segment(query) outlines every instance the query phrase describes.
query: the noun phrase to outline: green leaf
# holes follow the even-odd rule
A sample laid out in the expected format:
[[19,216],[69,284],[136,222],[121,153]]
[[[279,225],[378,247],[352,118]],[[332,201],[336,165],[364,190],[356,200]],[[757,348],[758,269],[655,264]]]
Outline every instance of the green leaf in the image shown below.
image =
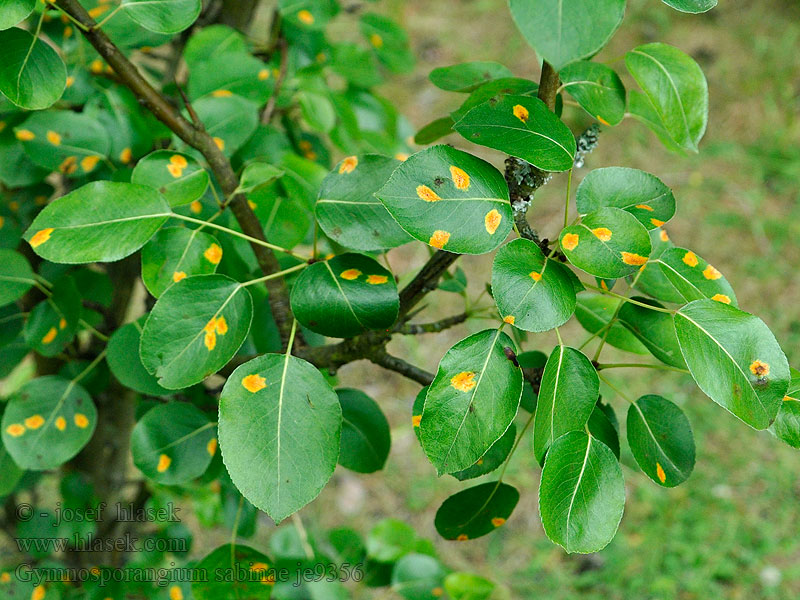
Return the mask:
[[0,249],[0,294],[0,307],[14,302],[23,296],[35,283],[34,274],[27,260],[22,254],[10,249]]
[[[673,319],[666,313],[645,308],[631,303],[625,302],[620,308],[618,316],[620,322],[633,333],[640,342],[649,350],[651,354],[664,363],[684,370],[686,366],[678,342]],[[633,296],[633,299],[639,302],[663,308],[660,303],[646,298]]]
[[346,247],[364,251],[380,250],[397,247],[413,239],[398,225],[374,193],[383,186],[400,163],[397,159],[373,154],[350,156],[341,161],[323,180],[315,208],[316,216],[323,231],[334,241]]
[[575,309],[576,297],[572,282],[566,271],[566,267],[553,260],[547,260],[538,245],[530,240],[520,238],[511,241],[496,253],[492,269],[492,294],[504,320],[523,330],[535,332],[547,331],[561,325],[571,317]]
[[328,22],[338,11],[338,3],[334,0],[279,0],[278,4],[280,9],[281,14],[287,22],[294,26],[303,29],[307,29],[316,30],[324,27]]
[[193,24],[201,12],[202,6],[201,0],[122,0],[122,6],[130,17],[145,29],[164,34],[173,34],[185,30]]
[[485,483],[463,490],[447,498],[437,511],[434,524],[438,533],[445,539],[462,541],[477,538],[490,533],[505,523],[511,515],[519,500],[519,491],[512,486],[498,481]]
[[474,143],[501,151],[518,157],[546,171],[565,171],[572,168],[576,149],[575,138],[567,126],[538,98],[518,95],[505,95],[498,99],[491,99],[470,110],[454,125],[454,129],[466,139]]
[[0,472],[4,473],[0,481],[0,497],[6,497],[12,493],[24,475],[24,471],[16,464],[9,454],[0,437]]
[[436,87],[448,91],[467,93],[471,92],[486,82],[497,79],[513,77],[513,73],[502,64],[492,61],[473,61],[450,66],[437,68],[430,72],[429,79]]
[[88,393],[84,388],[72,381],[56,376],[44,376],[28,381],[9,401],[2,419],[2,442],[16,464],[24,469],[41,471],[54,469],[72,458],[87,444],[93,433],[97,422],[97,411]]
[[389,328],[396,320],[399,308],[399,297],[393,275],[372,258],[359,254],[347,253],[311,265],[302,272],[293,286],[290,299],[291,307],[298,321],[316,333],[333,337],[351,337],[368,330],[380,330]]
[[160,386],[156,378],[146,370],[139,355],[142,325],[146,317],[142,317],[138,321],[126,324],[115,331],[110,337],[107,348],[107,363],[111,372],[118,381],[124,386],[142,394],[152,396],[166,396],[172,394],[173,392]]
[[[622,301],[606,295],[585,292],[578,295],[576,310],[576,317],[580,324],[590,333],[596,333],[607,326]],[[615,322],[607,333],[600,333],[598,337],[605,337],[607,343],[617,348],[637,354],[647,354],[648,350],[638,339],[619,322]]]
[[423,409],[429,386],[423,386],[416,396],[412,406],[412,419],[411,419],[414,432],[418,439],[420,436],[419,429],[421,421]]
[[[462,572],[455,572],[447,575],[444,581],[444,586],[449,598],[453,600],[491,600],[493,592],[497,589],[496,584],[489,580],[472,573]],[[497,596],[498,600],[503,596]]]
[[216,24],[200,29],[193,33],[186,45],[183,55],[191,73],[196,68],[212,60],[216,57],[230,54],[234,54],[240,57],[248,54],[248,45],[243,35],[228,26]]
[[714,267],[693,252],[681,247],[674,247],[667,250],[657,259],[652,261],[653,266],[658,265],[666,279],[671,283],[674,290],[684,302],[707,298],[726,304],[737,306],[737,301],[733,289],[724,276]]
[[588,273],[597,277],[615,279],[632,273],[645,264],[651,250],[651,243],[646,228],[629,212],[613,207],[602,207],[591,212],[584,216],[579,224],[569,226],[563,229],[560,235],[560,246],[567,258],[572,264]]
[[134,464],[148,478],[163,485],[175,485],[187,483],[200,476],[205,472],[217,450],[217,443],[214,425],[195,405],[185,402],[172,402],[165,404],[161,404],[150,410],[138,421],[131,434],[131,450]]
[[438,145],[412,155],[395,170],[387,182],[376,194],[389,212],[411,236],[436,248],[462,254],[483,254],[500,246],[512,229],[513,221],[506,182],[500,172],[487,162],[469,154],[444,145]]
[[108,132],[99,121],[85,114],[81,114],[70,111],[49,111],[34,114],[15,128],[15,136],[22,142],[24,150],[31,160],[41,167],[73,177],[84,177],[95,170],[109,153],[110,145]]
[[239,283],[223,275],[201,275],[183,279],[166,290],[157,301],[145,324],[141,339],[140,351],[142,362],[146,369],[157,377],[159,385],[168,389],[179,389],[198,383],[224,366],[235,355],[247,336],[252,318],[252,300],[248,291]]
[[336,390],[342,412],[341,450],[338,461],[344,467],[359,473],[372,473],[383,468],[389,453],[391,442],[389,423],[377,403],[361,390],[341,388]]
[[172,207],[188,204],[203,197],[209,185],[209,175],[194,158],[186,154],[165,150],[157,150],[141,159],[137,164],[131,176],[131,183],[143,185],[156,189],[160,192]]
[[392,590],[404,598],[411,600],[435,600],[442,595],[442,582],[446,574],[446,570],[436,558],[423,554],[411,553],[401,558],[395,565],[392,572],[391,584]]
[[800,448],[800,372],[794,369],[790,369],[791,377],[789,388],[782,402],[777,416],[769,430],[778,438],[794,448]]
[[625,210],[633,215],[649,230],[659,227],[672,218],[675,212],[675,200],[671,190],[656,177],[648,173],[636,169],[620,167],[610,167],[592,170],[583,180],[576,193],[576,206],[580,214],[586,214],[603,207],[613,207]]
[[[192,64],[188,85],[189,98],[195,99],[210,94],[221,97],[225,97],[233,94],[263,105],[273,93],[275,79],[270,66],[243,50],[232,51],[224,49],[203,61]],[[230,42],[234,38],[228,38]]]
[[0,16],[0,30],[8,29],[21,22],[29,16],[33,11],[36,5],[36,0],[7,0],[3,5],[3,10]]
[[237,543],[221,545],[195,564],[196,573],[208,573],[208,577],[194,577],[191,584],[191,593],[194,600],[265,600],[270,597],[275,581],[275,564],[264,554],[248,546]]
[[789,385],[790,373],[786,357],[768,327],[757,317],[728,305],[710,300],[696,300],[686,305],[674,315],[677,337],[685,360],[694,380],[705,394],[721,406],[755,429],[766,429],[776,416]]
[[363,35],[369,43],[381,63],[394,73],[407,73],[413,69],[415,61],[414,55],[410,50],[407,33],[392,20],[384,16],[373,13],[364,13],[360,20],[360,28]]
[[459,108],[451,113],[451,118],[456,122],[463,118],[470,110],[490,100],[498,101],[503,97],[507,95],[528,95],[535,96],[538,91],[538,83],[531,80],[511,77],[507,77],[491,81],[483,84],[474,90]]
[[325,94],[307,90],[301,90],[296,97],[301,110],[301,113],[306,123],[314,130],[325,133],[329,133],[336,124],[336,114],[330,98]]
[[215,273],[223,253],[218,241],[214,236],[196,229],[189,229],[182,227],[168,227],[160,230],[143,248],[141,253],[142,279],[147,289],[157,299],[174,283],[190,276],[211,274]]
[[657,259],[661,257],[668,249],[675,246],[669,238],[667,231],[661,228],[657,228],[650,231],[652,250],[648,261],[631,282],[631,286],[661,301],[683,304],[685,300],[678,292],[663,272]]
[[655,482],[664,487],[674,487],[688,479],[693,469],[695,461],[695,444],[691,426],[685,414],[677,405],[658,395],[644,395],[630,406],[627,415],[627,437],[633,456],[644,473]]
[[516,427],[513,422],[500,439],[498,439],[476,463],[470,467],[466,469],[452,473],[453,476],[460,481],[476,478],[493,471],[498,468],[504,463],[510,452],[514,444],[516,437]]
[[686,150],[697,152],[697,146],[706,129],[708,110],[708,91],[705,77],[701,69],[691,57],[674,47],[661,43],[653,43],[640,46],[628,52],[625,57],[626,66],[648,98],[666,133],[676,145]]
[[543,371],[534,420],[534,454],[539,463],[543,465],[547,451],[559,437],[567,432],[582,430],[591,416],[599,396],[599,379],[595,368],[586,356],[580,351],[570,347],[559,345],[552,352]]
[[515,348],[512,340],[500,330],[489,329],[472,335],[455,344],[441,359],[436,376],[427,393],[420,425],[420,439],[424,450],[439,474],[461,471],[475,464],[507,430],[516,415],[522,391],[522,372],[506,356],[504,348]]
[[63,351],[65,347],[73,338],[78,328],[81,312],[81,296],[74,282],[70,276],[64,276],[53,285],[51,296],[37,304],[30,313],[24,327],[24,333],[26,344],[43,356],[54,356]]
[[415,530],[406,522],[395,519],[384,519],[374,526],[367,536],[366,545],[367,555],[370,559],[382,563],[394,563],[403,556],[415,550],[418,544],[418,540]]
[[587,422],[587,427],[590,434],[608,447],[619,461],[620,455],[620,449],[619,434],[617,429],[608,414],[606,409],[613,414],[613,409],[608,405],[597,404]]
[[641,122],[653,131],[665,148],[677,154],[686,155],[686,151],[682,148],[671,138],[654,107],[646,95],[638,90],[630,90],[628,100],[628,111],[630,115]]
[[338,398],[319,371],[304,360],[288,355],[266,354],[241,365],[229,377],[220,396],[219,439],[224,461],[233,482],[243,495],[258,508],[264,511],[277,523],[309,503],[318,495],[333,473],[339,456],[342,412]]
[[268,163],[259,161],[253,161],[246,165],[242,172],[238,189],[239,192],[246,194],[260,190],[264,188],[283,176],[284,171]]
[[679,11],[687,13],[695,13],[693,14],[703,13],[713,8],[717,5],[717,0],[661,0],[666,4]]
[[612,451],[603,443],[582,431],[573,431],[558,438],[549,450],[542,472],[539,494],[539,504],[543,526],[548,537],[568,552],[589,553],[598,551],[605,547],[615,535],[624,510],[625,498],[625,488],[622,472],[618,462]]
[[170,208],[161,194],[155,190],[141,185],[106,181],[95,181],[87,184],[52,202],[41,211],[23,236],[39,256],[53,262],[69,264],[116,261],[131,254],[143,246],[163,224],[171,213]]
[[454,124],[453,117],[447,116],[435,120],[425,126],[417,132],[414,138],[414,143],[420,145],[428,145],[452,133]]
[[570,93],[581,106],[585,110],[604,125],[613,126],[618,125],[625,116],[626,104],[626,93],[623,83],[615,71],[608,66],[598,63],[586,61],[581,61],[572,64],[562,69],[559,74],[562,84],[562,88]]
[[212,95],[201,98],[193,103],[193,107],[199,119],[204,125],[207,132],[226,156],[232,156],[248,139],[256,130],[258,126],[258,111],[255,103],[236,95],[216,97]]
[[56,51],[41,39],[37,39],[30,33],[17,27],[0,31],[0,45],[3,49],[3,59],[0,63],[0,92],[14,104],[27,110],[40,110],[49,107],[60,98],[66,86],[66,69],[64,63]]
[[510,10],[516,25],[528,42],[542,59],[550,63],[556,71],[560,71],[563,67],[572,62],[590,57],[606,45],[622,21],[625,8],[625,0],[598,0],[588,3],[583,0],[509,0]]

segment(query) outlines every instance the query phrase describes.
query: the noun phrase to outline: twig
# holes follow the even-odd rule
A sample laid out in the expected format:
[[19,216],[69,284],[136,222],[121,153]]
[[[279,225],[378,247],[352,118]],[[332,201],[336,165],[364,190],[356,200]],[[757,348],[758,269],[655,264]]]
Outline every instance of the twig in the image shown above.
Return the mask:
[[440,332],[444,330],[466,321],[469,315],[465,312],[460,314],[445,318],[435,322],[420,324],[399,324],[395,330],[398,333],[406,335],[417,335],[427,333],[433,333]]
[[385,368],[399,373],[423,385],[430,385],[434,379],[434,375],[399,358],[391,355],[384,351],[371,356],[364,357],[374,363]]

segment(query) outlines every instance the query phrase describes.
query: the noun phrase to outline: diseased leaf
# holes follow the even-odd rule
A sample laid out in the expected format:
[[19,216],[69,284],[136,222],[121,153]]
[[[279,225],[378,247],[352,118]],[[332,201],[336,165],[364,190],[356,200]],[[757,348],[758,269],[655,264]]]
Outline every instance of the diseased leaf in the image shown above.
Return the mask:
[[394,591],[408,600],[434,600],[441,595],[441,587],[443,579],[447,572],[437,559],[429,555],[412,553],[404,556],[396,563],[392,571],[391,585]]
[[256,130],[258,126],[258,111],[256,103],[236,95],[224,96],[215,96],[211,95],[199,99],[193,103],[193,107],[199,119],[203,123],[207,133],[212,136],[215,143],[226,156],[232,156],[248,139]]
[[507,95],[523,95],[536,96],[538,89],[538,83],[527,79],[511,77],[507,77],[494,80],[481,85],[473,91],[457,110],[453,111],[450,116],[456,122],[463,118],[470,110],[490,100],[498,101],[503,97]]
[[495,249],[502,243],[511,231],[513,224],[507,186],[501,173],[488,163],[474,156],[447,146],[438,145],[412,155],[395,170],[387,182],[376,194],[389,212],[411,236],[434,247],[456,253],[481,254]]
[[168,227],[160,230],[143,248],[141,253],[142,271],[142,279],[148,291],[157,299],[172,284],[189,276],[211,274],[215,272],[222,258],[223,252],[218,240],[213,236],[200,230],[181,227]]
[[437,68],[430,72],[429,79],[436,87],[448,91],[466,93],[471,92],[486,82],[497,79],[512,77],[513,73],[506,67],[499,63],[491,61],[473,61],[450,66]]
[[435,521],[436,530],[444,539],[463,541],[477,538],[490,533],[505,523],[511,515],[519,499],[519,492],[512,486],[498,481],[480,484],[452,495],[437,510]]
[[726,304],[705,299],[691,302],[679,310],[674,316],[678,342],[692,376],[702,391],[718,404],[755,429],[767,429],[775,418],[789,386],[790,374],[786,357],[768,327],[757,317]]
[[40,302],[32,309],[24,326],[24,332],[25,340],[28,346],[44,356],[54,356],[62,352],[68,343],[72,341],[78,328],[81,315],[81,297],[72,277],[64,276],[54,283],[50,297]]
[[264,554],[248,546],[238,543],[221,545],[195,564],[196,573],[208,573],[210,577],[201,577],[193,578],[191,584],[191,595],[196,600],[265,600],[269,598],[275,584],[275,564]]
[[453,476],[460,481],[476,478],[493,471],[501,466],[507,458],[512,448],[516,438],[516,427],[513,422],[500,439],[498,439],[476,463],[470,467],[466,469],[452,473]]
[[472,335],[462,340],[449,349],[440,362],[436,376],[427,393],[420,425],[420,439],[424,450],[439,474],[461,471],[475,464],[506,431],[516,415],[522,391],[522,372],[506,356],[504,348],[515,348],[512,340],[499,330],[490,329]]
[[406,73],[413,69],[415,58],[410,49],[406,32],[393,21],[387,17],[373,13],[364,13],[360,20],[360,28],[362,33],[375,53],[379,61],[391,71],[397,73]]
[[622,81],[614,70],[604,64],[587,61],[578,61],[562,69],[559,73],[563,88],[592,116],[604,125],[613,126],[618,125],[625,116],[626,102],[626,92]]
[[660,257],[653,261],[653,266],[659,266],[665,278],[670,282],[681,302],[688,302],[694,300],[708,298],[726,304],[737,306],[737,300],[732,287],[721,273],[714,267],[693,252],[684,248],[672,247],[663,252]]
[[[275,86],[275,79],[270,66],[244,50],[233,50],[223,49],[209,56],[206,60],[192,64],[188,83],[188,96],[194,100],[210,93],[212,96],[225,97],[233,94],[263,105],[272,94]],[[191,37],[189,42],[210,28],[206,27]],[[235,38],[228,38],[230,44]]]
[[788,391],[782,402],[777,416],[770,428],[771,432],[782,441],[795,448],[800,448],[800,372],[792,368],[790,369],[791,379]]
[[219,439],[224,461],[233,482],[245,497],[258,508],[266,512],[277,523],[306,505],[318,495],[333,473],[339,456],[342,412],[338,398],[319,371],[305,361],[290,355],[266,354],[241,365],[229,377],[220,396]]
[[3,59],[0,63],[0,92],[14,104],[27,110],[39,110],[47,108],[56,102],[61,96],[66,86],[66,68],[60,56],[52,47],[40,39],[35,38],[31,33],[19,28],[6,29],[0,33],[0,45],[3,49]]
[[558,438],[549,450],[542,472],[539,494],[539,503],[543,527],[548,537],[569,552],[588,553],[598,551],[607,545],[615,535],[622,516],[625,502],[625,490],[622,472],[618,462],[612,451],[596,438],[582,431],[573,431]]
[[168,202],[171,207],[181,206],[202,198],[209,185],[209,175],[194,158],[188,155],[167,150],[158,150],[146,156],[139,161],[133,171],[131,178],[132,183],[147,186],[158,190]]

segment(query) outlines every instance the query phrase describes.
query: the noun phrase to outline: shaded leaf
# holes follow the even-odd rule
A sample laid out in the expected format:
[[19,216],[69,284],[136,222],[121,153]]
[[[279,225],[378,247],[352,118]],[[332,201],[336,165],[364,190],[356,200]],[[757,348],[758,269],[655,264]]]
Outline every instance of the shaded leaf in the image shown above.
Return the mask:
[[0,63],[0,92],[14,104],[27,110],[39,110],[49,107],[60,98],[66,86],[66,69],[64,63],[56,51],[49,45],[23,29],[11,28],[0,32],[0,45],[3,49],[3,59]]
[[125,325],[119,328],[111,335],[107,347],[107,361],[109,368],[116,379],[124,386],[142,394],[153,396],[164,396],[172,394],[173,392],[160,386],[157,382],[157,378],[146,370],[139,355],[141,334],[146,315],[137,321]]
[[493,471],[501,466],[507,458],[514,444],[516,437],[516,427],[513,422],[500,439],[498,439],[476,463],[470,467],[466,469],[452,473],[453,476],[460,481],[476,478]]
[[472,91],[486,82],[497,79],[512,77],[513,73],[508,68],[501,64],[493,61],[473,61],[435,69],[430,72],[429,79],[436,87],[448,91],[467,93]]
[[654,265],[658,265],[665,277],[672,285],[682,302],[708,298],[726,304],[737,306],[737,300],[733,289],[724,276],[714,267],[693,252],[684,248],[674,247],[668,249],[657,259],[653,261]]
[[191,26],[199,15],[202,8],[202,0],[122,0],[122,5],[129,16],[140,25],[147,29],[158,33],[169,34],[177,33]]
[[800,448],[800,372],[794,369],[790,369],[791,377],[789,388],[782,402],[777,416],[769,430],[777,437],[789,445],[795,448]]
[[341,388],[336,390],[341,405],[342,415],[341,448],[338,463],[345,467],[358,473],[372,473],[383,468],[389,453],[391,442],[389,423],[377,403],[361,390]]
[[266,555],[248,546],[237,543],[233,545],[229,544],[222,545],[197,562],[195,568],[197,573],[208,573],[209,577],[198,577],[193,579],[191,585],[191,593],[194,600],[265,600],[270,597],[275,581],[275,566]]
[[15,250],[5,249],[0,249],[0,307],[14,302],[23,296],[35,283],[34,274],[26,258]]
[[[578,295],[576,310],[576,317],[579,323],[590,333],[597,333],[607,326],[622,301],[606,295],[585,292]],[[638,354],[647,354],[648,350],[638,339],[619,322],[614,322],[606,334],[605,332],[597,334],[601,339],[605,336],[606,343],[626,351]]]
[[505,523],[511,515],[519,499],[519,493],[517,489],[507,484],[499,482],[488,482],[461,491],[447,498],[437,511],[434,524],[438,533],[445,539],[463,541],[477,538],[490,533]]
[[[674,322],[669,314],[659,311],[651,310],[631,303],[625,302],[621,307],[618,314],[619,321],[633,333],[640,342],[659,360],[664,363],[678,368],[685,369],[686,365],[678,343]],[[663,308],[658,302],[645,298],[633,296],[633,300]]]
[[202,198],[209,185],[209,175],[194,158],[186,154],[165,150],[158,150],[142,158],[136,165],[131,176],[131,183],[144,185],[158,190],[168,202],[171,207],[181,206]]
[[63,351],[66,345],[73,339],[78,328],[81,315],[81,296],[72,278],[68,276],[64,276],[55,283],[52,289],[51,296],[40,302],[32,309],[24,326],[24,332],[25,340],[28,346],[44,356],[54,356]]
[[625,115],[626,103],[626,92],[622,81],[613,69],[600,63],[585,61],[580,61],[563,68],[559,73],[563,88],[592,116],[605,125],[615,126],[621,122]]
[[172,284],[189,276],[211,274],[215,272],[223,253],[218,241],[214,236],[199,230],[180,227],[168,227],[160,230],[143,248],[141,253],[142,271],[142,279],[148,291],[157,298]]

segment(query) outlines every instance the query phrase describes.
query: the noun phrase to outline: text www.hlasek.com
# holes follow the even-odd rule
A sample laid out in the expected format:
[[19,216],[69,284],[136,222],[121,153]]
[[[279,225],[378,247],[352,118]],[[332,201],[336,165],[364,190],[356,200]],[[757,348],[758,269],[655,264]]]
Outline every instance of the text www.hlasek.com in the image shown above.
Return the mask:
[[161,538],[149,537],[142,539],[129,534],[116,538],[96,538],[91,535],[76,534],[70,537],[30,538],[19,538],[15,540],[19,552],[28,554],[32,553],[77,552],[119,552],[124,553],[147,552],[164,552],[181,553],[188,552],[188,543],[186,539],[180,538]]

